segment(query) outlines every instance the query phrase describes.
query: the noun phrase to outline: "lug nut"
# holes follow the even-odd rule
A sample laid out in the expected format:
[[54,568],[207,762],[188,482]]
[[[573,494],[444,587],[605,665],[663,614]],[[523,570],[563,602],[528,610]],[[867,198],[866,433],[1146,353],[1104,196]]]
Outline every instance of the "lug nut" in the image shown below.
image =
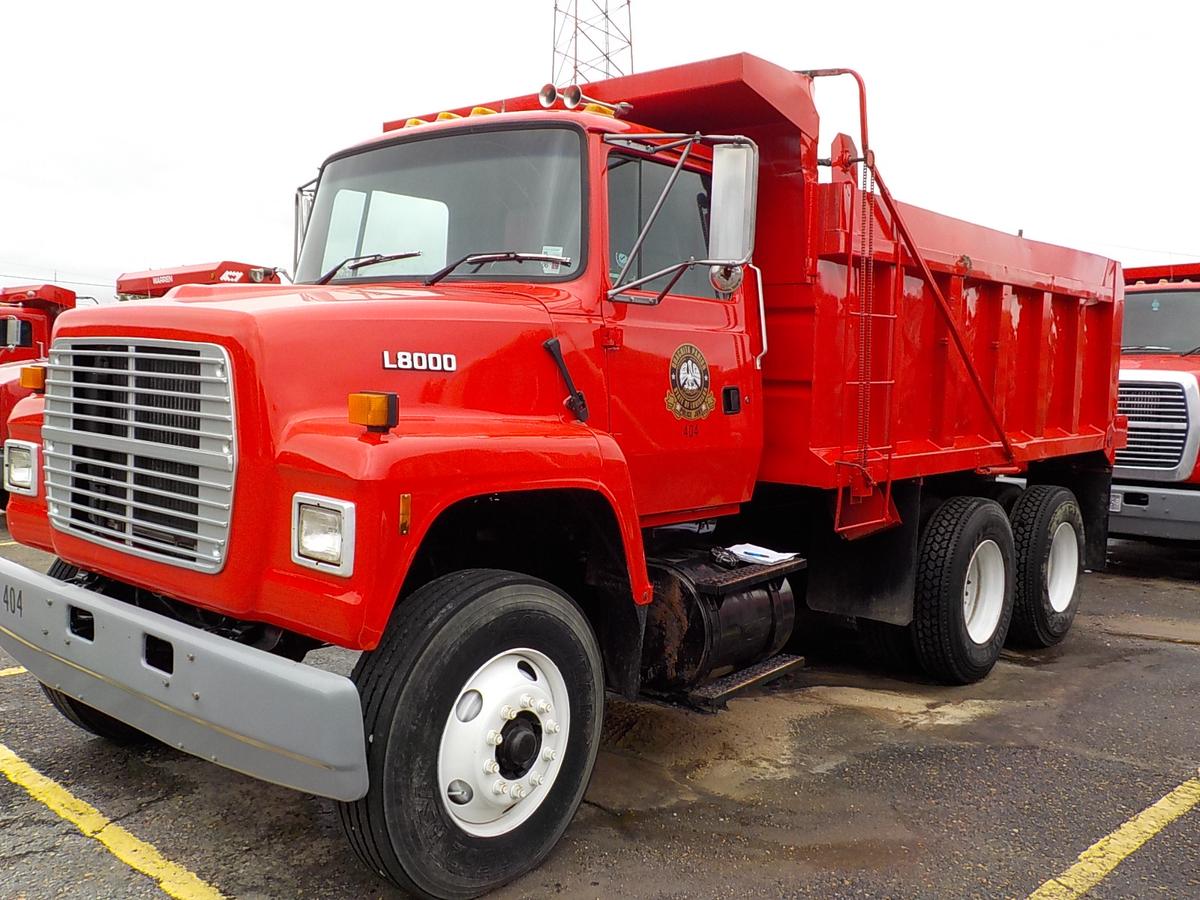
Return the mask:
[[500,714],[502,718],[509,720],[514,719],[519,712],[510,705],[504,705],[501,710]]
[[557,752],[552,748],[545,748],[543,752],[542,757],[544,761],[553,761],[557,756]]
[[510,794],[514,799],[519,800],[526,796],[526,790],[521,784],[517,784],[512,787]]
[[545,725],[545,729],[548,733],[555,734],[560,733],[561,727],[555,720],[549,719]]
[[485,740],[490,746],[499,746],[503,740],[502,734],[495,730],[488,730]]
[[527,709],[532,707],[534,702],[532,697],[528,694],[523,694],[520,699],[520,703],[521,707]]
[[485,773],[490,774],[496,774],[499,770],[499,766],[497,761],[493,759],[485,761],[483,768]]
[[544,699],[538,701],[535,707],[538,713],[547,714],[552,712],[552,706],[550,702]]
[[532,787],[536,787],[541,785],[544,781],[544,776],[537,773],[531,775],[529,780]]
[[494,784],[492,789],[494,794],[498,796],[506,794],[509,792],[509,787],[508,783],[502,780],[497,780]]

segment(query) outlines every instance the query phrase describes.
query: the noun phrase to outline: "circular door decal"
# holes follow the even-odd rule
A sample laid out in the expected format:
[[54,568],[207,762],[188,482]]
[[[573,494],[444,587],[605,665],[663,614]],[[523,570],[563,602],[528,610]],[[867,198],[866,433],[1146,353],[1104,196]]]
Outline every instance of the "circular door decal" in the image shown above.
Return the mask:
[[715,408],[715,399],[711,389],[709,367],[702,352],[694,344],[686,343],[678,347],[671,358],[669,376],[670,388],[665,397],[666,406],[678,420],[693,420],[706,418]]

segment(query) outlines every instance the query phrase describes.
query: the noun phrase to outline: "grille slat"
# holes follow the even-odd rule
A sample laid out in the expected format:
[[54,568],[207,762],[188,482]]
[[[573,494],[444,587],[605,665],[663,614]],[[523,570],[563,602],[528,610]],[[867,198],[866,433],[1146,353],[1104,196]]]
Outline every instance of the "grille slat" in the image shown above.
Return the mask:
[[1181,464],[1186,445],[1189,420],[1187,400],[1183,386],[1177,383],[1161,382],[1123,382],[1119,385],[1118,412],[1129,417],[1128,446],[1116,453],[1116,465],[1120,467],[1165,470],[1173,470]]
[[136,555],[205,571],[217,571],[225,564],[235,471],[236,447],[228,357],[223,348],[213,344],[122,338],[58,339],[51,348],[43,430],[45,484],[51,522],[59,530]]

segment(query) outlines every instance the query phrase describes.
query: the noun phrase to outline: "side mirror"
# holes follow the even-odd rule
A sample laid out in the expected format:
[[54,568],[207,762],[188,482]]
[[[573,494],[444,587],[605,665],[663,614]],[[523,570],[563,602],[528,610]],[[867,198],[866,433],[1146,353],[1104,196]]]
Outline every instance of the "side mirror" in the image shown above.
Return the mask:
[[293,272],[298,269],[300,253],[302,248],[315,198],[316,184],[319,179],[315,178],[296,189],[294,204],[294,235]]
[[14,316],[3,316],[5,331],[4,345],[10,348],[29,348],[33,346],[32,323]]
[[720,143],[713,147],[712,177],[708,257],[713,261],[739,266],[748,262],[753,252],[755,224],[758,169],[758,150],[753,143]]

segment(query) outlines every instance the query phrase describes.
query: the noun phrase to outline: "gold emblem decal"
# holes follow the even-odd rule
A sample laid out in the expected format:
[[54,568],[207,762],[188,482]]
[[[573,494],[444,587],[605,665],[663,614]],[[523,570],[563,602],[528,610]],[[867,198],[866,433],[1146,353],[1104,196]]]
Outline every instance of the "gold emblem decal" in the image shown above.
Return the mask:
[[686,343],[678,347],[671,358],[669,378],[670,388],[665,397],[665,405],[678,420],[694,420],[706,418],[715,409],[715,399],[711,389],[709,367],[702,352],[694,344]]

